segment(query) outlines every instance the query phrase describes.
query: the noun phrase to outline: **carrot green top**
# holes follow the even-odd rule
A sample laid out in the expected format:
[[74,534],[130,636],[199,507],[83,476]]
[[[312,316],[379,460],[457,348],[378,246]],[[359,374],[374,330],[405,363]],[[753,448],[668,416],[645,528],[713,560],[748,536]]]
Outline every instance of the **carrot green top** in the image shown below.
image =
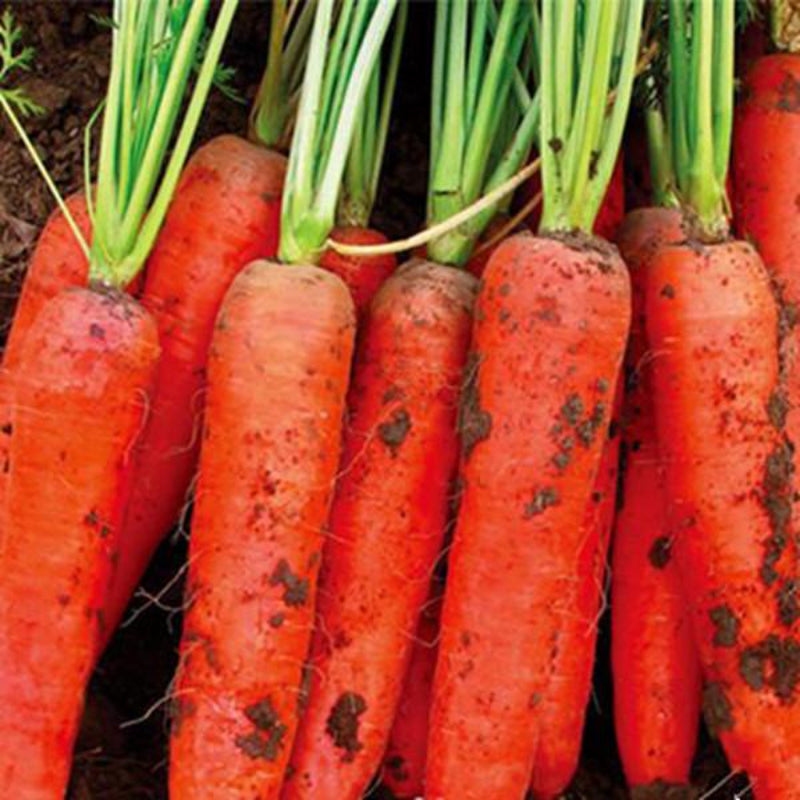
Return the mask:
[[[88,129],[85,168],[88,209],[93,228],[93,246],[87,246],[7,98],[0,97],[0,102],[37,163],[89,259],[90,278],[114,286],[124,286],[140,270],[154,244],[184,164],[211,84],[215,81],[220,53],[239,0],[224,0],[209,39],[204,43],[205,22],[210,0],[115,0],[113,10],[111,68],[106,99],[95,115],[104,112],[95,194],[88,191],[91,181],[88,146],[91,123]],[[205,50],[175,141],[171,137],[177,125],[187,85],[198,64],[198,54],[204,45]]]
[[[384,41],[397,8],[406,5],[404,0],[343,0],[337,5],[334,0],[317,0],[283,194],[280,245],[280,258],[289,263],[315,262],[321,254],[335,222],[342,181],[356,130],[364,125],[370,103],[368,95],[376,81],[375,72]],[[363,180],[351,181],[351,186],[360,183],[371,193],[376,177],[372,166],[383,152],[382,133],[373,131],[375,137],[370,146],[370,167],[363,169]],[[406,13],[403,9],[394,28],[401,36]],[[357,191],[347,202],[358,203],[365,196]]]
[[725,236],[728,230],[725,187],[730,153],[733,111],[735,0],[668,0],[668,47],[666,88],[661,92],[661,109],[653,109],[654,126],[659,128],[661,159],[664,175],[661,192],[671,190],[684,212],[692,220],[695,236],[712,241]]
[[254,101],[249,121],[249,139],[263,146],[283,151],[288,150],[294,114],[296,108],[314,13],[315,2],[303,0],[273,0],[271,7],[271,18],[267,65]]
[[[439,0],[436,11],[431,118],[431,151],[428,196],[428,223],[433,226],[457,214],[508,180],[520,167],[530,152],[539,124],[539,99],[532,86],[538,60],[538,16],[534,3],[506,0],[498,8],[494,0],[476,0],[470,3]],[[441,263],[463,265],[469,258],[476,241],[497,210],[496,203],[429,244],[428,255]]]
[[542,165],[543,210],[540,228],[546,231],[563,231],[577,229],[590,232],[606,191],[619,150],[629,106],[638,55],[644,0],[543,0],[541,57],[542,93],[541,153]]

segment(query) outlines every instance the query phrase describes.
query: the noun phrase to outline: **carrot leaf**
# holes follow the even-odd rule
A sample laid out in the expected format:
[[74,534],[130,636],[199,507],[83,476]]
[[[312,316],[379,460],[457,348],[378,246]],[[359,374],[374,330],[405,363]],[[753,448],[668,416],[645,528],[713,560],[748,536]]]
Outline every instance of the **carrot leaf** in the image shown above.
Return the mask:
[[591,231],[617,158],[632,93],[645,0],[543,0],[541,60],[542,88],[542,115],[540,150],[542,161],[543,208],[541,230],[560,231],[576,229]]
[[[308,47],[283,196],[280,253],[282,260],[291,263],[313,262],[319,258],[334,224],[345,171],[356,131],[365,114],[364,103],[376,103],[374,77],[384,40],[399,5],[403,6],[407,0],[342,0],[336,15],[334,0],[317,0]],[[370,167],[358,180],[371,191],[376,178],[373,170],[382,153],[385,121],[383,110],[377,112],[380,128],[369,143]]]

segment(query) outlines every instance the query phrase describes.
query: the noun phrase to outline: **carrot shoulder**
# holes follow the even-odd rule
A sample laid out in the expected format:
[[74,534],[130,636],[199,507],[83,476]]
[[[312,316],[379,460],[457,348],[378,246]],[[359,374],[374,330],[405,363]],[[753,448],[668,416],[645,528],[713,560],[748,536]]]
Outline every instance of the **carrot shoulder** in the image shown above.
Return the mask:
[[3,515],[3,537],[0,559],[4,576],[0,589],[0,733],[0,787],[3,797],[54,798],[63,796],[67,783],[75,734],[82,709],[84,691],[93,662],[93,645],[102,621],[102,602],[111,574],[121,516],[130,479],[131,453],[142,427],[158,354],[156,327],[148,314],[126,295],[75,289],[62,292],[44,305],[21,345],[15,376],[15,399],[12,415],[11,466]]
[[626,386],[622,426],[624,465],[615,531],[612,574],[612,669],[614,685],[614,723],[621,759],[628,783],[633,787],[687,784],[695,750],[700,712],[700,665],[692,636],[687,604],[682,594],[677,566],[672,556],[673,534],[670,523],[664,472],[657,441],[652,397],[651,366],[658,354],[647,349],[644,304],[652,259],[660,247],[685,240],[680,211],[662,208],[648,208],[631,212],[622,224],[617,242],[630,271],[633,294],[633,320],[626,361]]
[[753,248],[740,241],[713,245],[691,244],[661,248],[654,257],[646,298],[647,331],[650,345],[659,357],[653,361],[654,395],[660,454],[665,464],[675,535],[674,548],[690,608],[694,632],[706,680],[703,699],[705,716],[712,730],[720,736],[733,767],[746,769],[758,798],[800,798],[797,776],[800,772],[800,628],[796,589],[798,569],[796,537],[791,522],[793,447],[784,430],[786,401],[782,393],[778,352],[778,315],[767,274]]
[[148,263],[142,301],[156,319],[163,350],[148,425],[138,445],[135,485],[122,533],[120,560],[106,607],[107,631],[99,646],[103,647],[116,627],[158,544],[176,521],[183,506],[196,463],[200,443],[206,360],[215,318],[225,293],[235,276],[251,259],[273,256],[277,249],[281,191],[285,167],[284,157],[227,134],[201,147],[188,162]]
[[292,773],[282,797],[321,800],[359,800],[380,765],[401,691],[419,615],[442,544],[450,501],[450,486],[458,461],[456,418],[458,388],[469,342],[475,279],[466,272],[427,262],[413,262],[390,279],[373,301],[355,368],[341,476],[331,514],[331,534],[325,545],[312,658],[310,693],[292,757]]
[[521,234],[504,241],[489,261],[476,308],[470,381],[463,403],[463,492],[450,560],[434,689],[426,782],[429,798],[523,798],[527,789],[540,734],[538,707],[546,693],[565,620],[573,614],[571,584],[578,568],[586,509],[599,463],[629,322],[629,289],[624,268],[614,249],[588,237],[535,238]]
[[209,363],[208,402],[190,548],[187,604],[174,697],[170,757],[170,796],[174,798],[278,798],[302,705],[305,661],[312,631],[317,572],[339,456],[339,444],[354,333],[354,310],[346,287],[338,278],[318,268],[259,261],[248,266],[233,282],[217,321]]

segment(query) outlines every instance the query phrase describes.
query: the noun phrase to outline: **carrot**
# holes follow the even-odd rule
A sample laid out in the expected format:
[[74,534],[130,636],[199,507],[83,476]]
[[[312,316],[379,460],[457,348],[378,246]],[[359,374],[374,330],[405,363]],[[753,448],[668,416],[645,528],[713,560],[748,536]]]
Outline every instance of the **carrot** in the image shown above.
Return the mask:
[[[189,556],[188,608],[181,642],[170,750],[170,791],[172,797],[278,798],[312,672],[303,669],[311,640],[321,548],[339,461],[342,423],[355,328],[355,311],[348,289],[337,276],[310,264],[322,251],[333,226],[339,186],[358,111],[397,4],[392,1],[364,9],[361,23],[350,29],[351,16],[334,16],[334,0],[317,2],[283,197],[279,252],[285,264],[254,262],[236,279],[227,294],[212,339],[208,403]],[[327,116],[317,113],[330,99],[324,90],[346,77],[340,97]],[[328,51],[347,54],[346,76],[339,75],[341,65]],[[350,706],[347,696],[339,709],[344,719]]]
[[[575,9],[566,4],[544,3],[541,30],[541,141],[549,143],[543,154],[544,215],[542,236],[516,235],[501,243],[487,265],[475,312],[472,370],[464,399],[462,478],[465,482],[450,556],[433,693],[425,793],[429,798],[524,798],[545,731],[541,709],[553,699],[571,664],[593,661],[590,645],[562,660],[560,647],[581,648],[570,632],[577,600],[574,585],[596,569],[597,560],[582,555],[588,506],[599,467],[629,323],[629,289],[626,269],[614,248],[589,234],[615,163],[631,92],[643,3],[620,7],[600,2],[587,4],[584,15],[570,18]],[[582,94],[577,111],[571,108],[554,113],[554,105],[570,95],[559,84],[556,57],[573,68],[576,82],[584,86],[590,74],[595,93]],[[572,130],[568,118],[582,109],[590,115]],[[536,783],[548,787],[554,776],[537,771]],[[610,89],[615,92],[607,120],[602,119]],[[555,36],[568,29],[573,37]]]
[[157,335],[154,323],[144,310],[126,296],[73,288],[46,302],[20,347],[15,376],[15,400],[10,421],[14,431],[9,450],[13,466],[6,491],[1,559],[5,577],[0,588],[0,662],[6,666],[0,674],[2,750],[0,754],[0,787],[4,796],[32,798],[61,797],[65,791],[84,691],[93,663],[93,642],[102,621],[102,601],[111,573],[125,493],[130,483],[131,450],[141,427],[158,355]]
[[147,425],[137,444],[137,464],[134,488],[121,533],[120,558],[105,608],[108,624],[98,644],[101,652],[113,634],[155,550],[178,517],[195,470],[200,442],[206,361],[215,318],[227,289],[241,268],[257,257],[275,256],[277,249],[281,192],[285,171],[285,157],[232,135],[223,135],[202,146],[190,159],[182,175],[149,262],[141,301],[157,321],[162,352]]
[[[147,122],[181,99],[196,61],[208,7],[194,2],[182,17],[170,18],[128,1],[118,4],[107,105],[99,161],[96,208],[87,201],[93,236],[91,248],[45,170],[18,117],[0,94],[0,102],[53,191],[87,262],[92,288],[62,290],[42,305],[18,347],[7,401],[11,409],[10,462],[0,514],[0,567],[8,571],[0,587],[0,733],[4,742],[0,759],[0,785],[4,797],[61,798],[66,790],[74,741],[98,636],[104,624],[102,607],[117,554],[118,533],[133,478],[135,442],[142,429],[160,353],[156,323],[145,309],[120,291],[140,271],[158,231],[202,109],[235,8],[236,0],[226,0],[219,11],[170,159],[164,159],[177,117],[155,129]],[[5,42],[19,39],[10,13],[0,20],[0,33]],[[168,34],[179,38],[181,45],[166,53],[155,48]],[[136,75],[149,74],[146,92],[137,91]],[[130,123],[133,105],[138,122]],[[129,90],[123,100],[120,86]]]
[[[0,375],[0,491],[0,507],[2,507],[10,465],[9,454],[11,432],[10,421],[12,410],[12,375],[19,360],[23,342],[36,317],[48,300],[68,286],[85,286],[88,273],[88,261],[62,212],[57,208],[51,215],[41,233],[27,270],[4,350]],[[86,238],[90,238],[90,223],[83,194],[79,192],[67,198],[65,202],[79,228]]]
[[[785,386],[788,399],[800,396],[800,369],[797,361],[798,331],[794,324],[800,297],[800,280],[796,266],[797,248],[800,241],[800,208],[798,208],[800,153],[794,143],[800,141],[800,127],[795,110],[795,87],[800,79],[800,56],[792,52],[772,54],[755,60],[745,77],[735,120],[732,167],[735,190],[733,197],[737,234],[755,245],[777,287],[786,329],[783,337]],[[787,407],[786,430],[791,443],[800,443],[800,409],[794,400]],[[800,527],[800,506],[795,501],[792,506],[792,521],[795,528]]]
[[797,777],[800,771],[800,644],[800,615],[795,597],[798,563],[792,513],[793,444],[784,430],[786,402],[780,374],[778,311],[765,267],[752,246],[728,238],[724,191],[729,147],[733,82],[733,5],[704,1],[690,15],[681,3],[671,7],[669,60],[671,69],[667,106],[671,142],[689,142],[687,149],[673,143],[676,187],[685,212],[688,242],[659,248],[652,259],[644,301],[648,341],[658,356],[652,363],[653,395],[660,456],[665,466],[675,555],[705,679],[703,706],[708,726],[719,735],[733,769],[746,769],[756,798],[800,798]]
[[[392,254],[384,255],[354,257],[339,253],[332,249],[326,249],[320,260],[320,266],[339,276],[349,287],[353,296],[359,318],[363,318],[367,312],[373,297],[383,283],[396,268],[396,259]],[[385,243],[387,239],[382,233],[364,227],[350,226],[333,229],[331,238],[339,242],[347,244],[372,245]]]
[[664,477],[656,436],[650,373],[652,361],[658,354],[649,352],[645,338],[644,300],[651,277],[651,262],[659,247],[685,240],[680,211],[670,208],[647,208],[631,212],[620,227],[618,245],[631,274],[633,293],[633,321],[626,362],[627,377],[622,432],[625,468],[622,475],[621,501],[616,520],[612,573],[612,659],[614,686],[614,722],[620,754],[627,781],[633,788],[687,785],[696,743],[700,709],[700,666],[691,634],[688,612],[671,552],[673,542]]
[[352,303],[341,280],[317,268],[255,261],[235,279],[220,310],[209,360],[209,388],[198,490],[190,543],[188,585],[180,664],[174,691],[170,761],[170,795],[178,800],[185,797],[224,798],[277,797],[302,704],[303,663],[308,645],[323,535],[338,459],[340,432],[354,330]]
[[421,611],[418,628],[412,645],[411,654],[384,759],[381,775],[383,784],[400,800],[409,800],[424,795],[424,778],[431,692],[438,649],[439,623],[443,587],[436,578],[432,583],[431,597]]
[[[798,798],[798,691],[797,609],[793,593],[797,556],[790,521],[792,448],[780,426],[777,314],[766,273],[755,251],[744,243],[734,242],[703,246],[671,246],[656,253],[646,300],[648,338],[660,357],[652,364],[660,452],[667,468],[667,483],[679,527],[674,544],[706,679],[704,709],[708,723],[721,738],[732,766],[747,770],[757,798]],[[701,416],[690,409],[708,409]]]
[[[586,709],[591,691],[594,659],[585,655],[595,653],[606,577],[607,560],[616,503],[620,440],[616,419],[612,419],[603,447],[601,460],[590,498],[584,513],[583,536],[578,559],[577,579],[567,588],[571,595],[565,603],[573,612],[565,618],[559,637],[558,651],[553,660],[551,685],[537,708],[540,726],[548,734],[539,739],[531,779],[531,790],[536,798],[555,798],[563,792],[574,775],[578,764]],[[621,394],[617,390],[613,418],[619,417]]]
[[475,279],[467,273],[427,262],[411,262],[386,283],[373,301],[355,368],[341,476],[331,514],[331,534],[325,546],[317,614],[317,626],[310,659],[311,676],[307,707],[296,738],[291,774],[282,798],[360,798],[376,771],[385,750],[411,651],[412,639],[443,538],[449,502],[449,483],[454,475],[458,451],[456,427],[457,389],[469,342]]

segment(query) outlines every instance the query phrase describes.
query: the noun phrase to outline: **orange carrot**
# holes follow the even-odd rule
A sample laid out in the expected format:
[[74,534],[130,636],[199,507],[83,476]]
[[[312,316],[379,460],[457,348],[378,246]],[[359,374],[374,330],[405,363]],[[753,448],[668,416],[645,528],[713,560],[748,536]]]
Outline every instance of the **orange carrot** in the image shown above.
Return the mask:
[[542,731],[539,705],[546,696],[560,645],[559,635],[574,613],[572,588],[581,558],[586,510],[599,464],[627,330],[629,293],[625,269],[613,248],[589,237],[537,238],[520,234],[501,243],[488,264],[475,315],[471,384],[465,398],[463,475],[465,484],[450,561],[435,682],[426,784],[429,798],[522,798],[529,782]]
[[[796,322],[800,301],[800,274],[797,267],[797,255],[800,244],[800,146],[800,121],[797,88],[800,84],[800,56],[794,53],[783,53],[758,58],[746,75],[735,121],[732,165],[735,188],[733,199],[738,234],[757,248],[778,289],[786,328],[783,343],[785,351],[784,364],[787,397],[792,399],[787,408],[786,429],[790,442],[800,444],[800,405],[794,398],[800,397],[800,368],[796,354],[800,338]],[[800,531],[800,503],[794,502],[792,508],[793,526]],[[797,476],[792,481],[797,487]]]
[[[576,770],[579,759],[585,715],[591,689],[599,619],[602,612],[601,599],[604,595],[608,551],[615,510],[620,444],[617,422],[611,421],[591,497],[584,514],[583,533],[576,578],[570,585],[572,614],[566,617],[558,639],[558,651],[553,660],[552,680],[538,708],[539,724],[547,734],[539,739],[531,781],[531,790],[535,798],[556,798],[566,789]],[[618,389],[614,406],[614,418],[619,416],[621,394]]]
[[273,256],[277,249],[281,191],[285,169],[285,157],[234,136],[224,134],[201,147],[188,162],[148,264],[142,301],[158,322],[162,353],[148,424],[138,444],[135,486],[121,535],[120,560],[105,609],[108,625],[100,646],[104,646],[113,633],[158,544],[177,520],[196,466],[205,386],[205,364],[215,318],[225,292],[240,269],[255,258]]
[[673,509],[674,546],[706,679],[703,701],[707,722],[721,738],[732,767],[746,769],[758,798],[800,798],[797,776],[800,772],[800,616],[795,595],[798,560],[791,516],[792,445],[784,433],[785,407],[779,379],[777,310],[764,266],[752,246],[737,241],[708,245],[693,242],[660,248],[651,264],[646,299],[647,334],[657,356],[652,365],[659,452],[666,466],[667,486]]
[[218,318],[209,359],[209,385],[205,429],[189,557],[188,602],[174,696],[170,760],[170,795],[174,798],[277,798],[305,694],[303,664],[311,637],[317,571],[336,470],[354,330],[354,310],[346,287],[338,278],[317,267],[254,262],[235,279]]
[[660,246],[685,240],[680,211],[666,208],[648,208],[631,212],[621,226],[618,244],[630,271],[633,291],[633,321],[626,362],[627,377],[622,430],[625,468],[622,475],[621,502],[617,515],[612,572],[612,652],[615,728],[624,771],[631,787],[686,787],[695,750],[700,710],[700,666],[691,634],[690,622],[675,563],[670,557],[673,540],[654,420],[650,367],[657,354],[649,352],[645,338],[644,298],[651,275],[651,260]]
[[399,800],[410,800],[424,795],[424,780],[427,741],[429,732],[428,725],[433,679],[438,649],[439,621],[443,596],[443,586],[436,578],[432,583],[430,598],[422,610],[400,698],[383,762],[382,781]]
[[[327,249],[320,259],[320,265],[342,278],[351,290],[359,318],[364,317],[375,294],[383,283],[396,268],[396,258],[391,254],[385,255],[353,257],[338,253],[331,249]],[[331,234],[332,239],[345,244],[371,245],[382,244],[387,241],[386,237],[377,231],[362,227],[349,226],[334,228]]]
[[475,279],[466,272],[428,262],[412,262],[388,281],[373,301],[355,369],[341,477],[331,515],[331,535],[325,545],[317,615],[317,628],[312,649],[310,693],[291,759],[292,772],[281,797],[344,800],[361,798],[381,762],[395,714],[417,624],[443,538],[449,503],[449,486],[457,464],[458,440],[456,429],[457,391],[469,341]]
[[4,577],[0,590],[0,704],[0,789],[4,798],[61,798],[66,789],[73,746],[98,629],[102,627],[102,603],[111,574],[122,510],[131,476],[131,453],[142,426],[158,355],[157,332],[151,317],[124,294],[72,289],[46,302],[17,349],[12,412],[11,465],[2,519],[3,537],[0,556]]

